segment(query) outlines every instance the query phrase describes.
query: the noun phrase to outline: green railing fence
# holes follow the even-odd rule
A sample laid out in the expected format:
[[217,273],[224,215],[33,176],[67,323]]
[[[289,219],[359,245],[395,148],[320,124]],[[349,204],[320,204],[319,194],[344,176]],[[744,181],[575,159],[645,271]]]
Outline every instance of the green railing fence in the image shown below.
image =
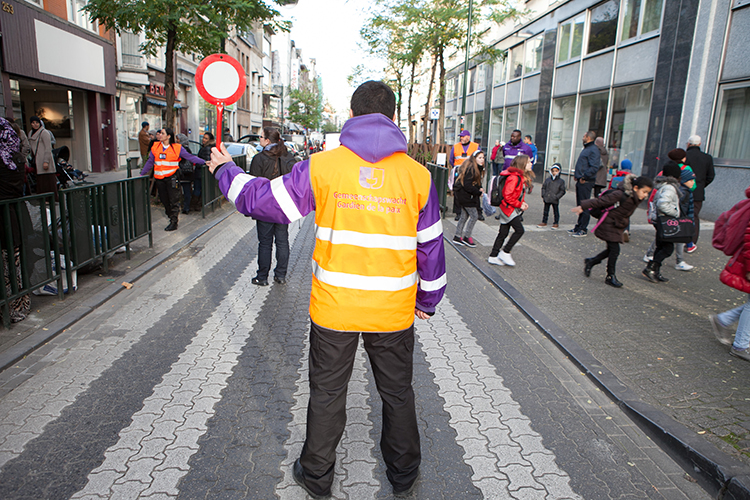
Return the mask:
[[447,211],[447,204],[448,182],[449,168],[428,162],[426,163],[426,167],[430,172],[433,181],[437,190],[441,209],[442,216],[444,217]]
[[[202,183],[201,190],[202,216],[205,218],[208,208],[213,212],[223,197],[221,190],[219,189],[218,182],[207,167],[200,168]],[[235,164],[240,167],[243,171],[247,172],[249,168],[247,162],[247,158],[244,154],[232,157]]]

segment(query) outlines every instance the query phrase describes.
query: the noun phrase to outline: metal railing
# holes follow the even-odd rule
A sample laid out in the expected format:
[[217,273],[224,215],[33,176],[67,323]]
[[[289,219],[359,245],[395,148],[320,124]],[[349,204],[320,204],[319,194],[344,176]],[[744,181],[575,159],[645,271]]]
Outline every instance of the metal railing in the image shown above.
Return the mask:
[[428,162],[426,163],[426,167],[429,171],[438,193],[438,197],[441,209],[442,216],[444,217],[447,211],[447,202],[448,182],[449,168]]
[[[218,204],[220,205],[223,195],[216,179],[206,166],[200,169],[202,182],[201,191],[201,202],[202,206],[201,211],[203,217],[205,218],[208,208],[213,212]],[[235,164],[240,167],[243,171],[247,172],[249,168],[247,164],[247,158],[244,154],[232,157]]]

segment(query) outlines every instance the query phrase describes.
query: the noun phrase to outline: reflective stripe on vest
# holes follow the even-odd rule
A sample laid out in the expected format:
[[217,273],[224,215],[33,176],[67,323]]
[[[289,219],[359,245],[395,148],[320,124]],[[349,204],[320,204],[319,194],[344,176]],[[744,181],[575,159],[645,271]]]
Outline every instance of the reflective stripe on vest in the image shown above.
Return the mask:
[[416,256],[417,242],[433,234],[437,229],[431,226],[418,235],[416,229],[420,210],[426,205],[431,187],[431,179],[428,171],[403,153],[397,153],[376,163],[368,163],[343,145],[333,150],[316,154],[310,158],[310,177],[316,204],[316,244],[313,256],[313,283],[310,304],[311,319],[318,325],[337,331],[386,332],[406,329],[413,324],[418,278]]
[[179,168],[181,145],[177,144],[170,145],[166,150],[161,142],[156,142],[153,146],[151,152],[153,153],[155,161],[154,164],[154,177],[157,179],[162,179],[173,175]]
[[478,144],[474,142],[470,142],[467,147],[466,156],[463,156],[464,154],[463,146],[460,142],[454,145],[454,166],[459,166],[479,148]]

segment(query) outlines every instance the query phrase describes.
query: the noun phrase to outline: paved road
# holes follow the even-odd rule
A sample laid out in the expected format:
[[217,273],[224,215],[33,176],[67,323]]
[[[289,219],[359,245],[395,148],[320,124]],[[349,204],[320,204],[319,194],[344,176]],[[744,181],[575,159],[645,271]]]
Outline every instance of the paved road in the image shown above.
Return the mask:
[[[305,493],[292,482],[290,467],[302,446],[307,396],[308,304],[314,223],[310,217],[291,228],[292,252],[287,286],[253,287],[257,241],[252,220],[234,214],[172,259],[140,280],[130,292],[119,294],[21,362],[15,369],[0,373],[0,499],[133,498],[265,498],[303,499]],[[704,498],[708,496],[505,298],[452,249],[447,249],[450,288],[432,320],[418,323],[414,377],[423,453],[422,476],[415,499],[498,498],[595,499],[618,498]],[[348,425],[338,451],[334,498],[368,499],[392,497],[379,450],[380,404],[365,354],[360,350],[350,385]]]

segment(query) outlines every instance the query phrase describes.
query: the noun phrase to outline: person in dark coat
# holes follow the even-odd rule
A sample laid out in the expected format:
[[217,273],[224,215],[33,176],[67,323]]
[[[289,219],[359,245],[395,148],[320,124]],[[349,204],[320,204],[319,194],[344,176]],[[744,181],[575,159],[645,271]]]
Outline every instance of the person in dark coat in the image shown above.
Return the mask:
[[648,197],[653,187],[653,183],[651,179],[645,176],[637,177],[632,174],[628,174],[618,187],[604,194],[600,197],[581,201],[581,205],[571,209],[575,213],[581,214],[585,210],[593,208],[608,210],[602,214],[594,229],[594,235],[607,243],[606,249],[594,257],[584,259],[584,274],[589,278],[592,268],[607,258],[607,275],[604,283],[617,288],[622,287],[622,283],[616,279],[616,262],[620,252],[620,244],[623,240],[623,234],[629,223],[629,219],[641,202]]
[[[274,271],[274,281],[279,284],[285,284],[289,257],[288,224],[275,223],[256,220],[259,244],[258,249],[258,272],[251,282],[259,286],[267,286],[271,263],[271,254],[275,240],[277,265]],[[264,127],[260,140],[263,150],[253,157],[249,172],[251,176],[267,178],[271,180],[291,172],[295,162],[294,158],[290,155],[278,130],[271,127]]]
[[[582,201],[590,198],[601,162],[600,152],[595,143],[596,135],[595,131],[589,131],[584,134],[582,140],[584,146],[577,160],[575,167],[574,176],[576,183],[576,203],[580,206]],[[577,237],[581,237],[587,235],[590,216],[588,210],[581,212],[575,227],[570,231],[572,235]]]
[[700,221],[699,217],[702,206],[705,199],[705,189],[715,179],[715,173],[712,156],[700,150],[701,142],[701,137],[697,135],[693,135],[688,140],[687,144],[686,157],[687,163],[692,169],[696,177],[696,186],[693,192],[694,215],[695,229],[692,245],[688,245],[686,249],[690,253],[695,251],[700,231]]
[[607,177],[609,165],[609,155],[608,151],[604,145],[604,141],[603,137],[597,137],[594,142],[600,153],[600,167],[597,172],[594,188],[594,197],[598,197],[607,186]]
[[547,178],[542,185],[541,194],[544,203],[543,216],[543,221],[537,227],[542,228],[547,226],[549,211],[550,207],[553,207],[554,221],[552,228],[556,230],[559,226],[559,201],[565,195],[566,191],[565,181],[560,177],[561,165],[555,162],[550,168],[550,177]]

